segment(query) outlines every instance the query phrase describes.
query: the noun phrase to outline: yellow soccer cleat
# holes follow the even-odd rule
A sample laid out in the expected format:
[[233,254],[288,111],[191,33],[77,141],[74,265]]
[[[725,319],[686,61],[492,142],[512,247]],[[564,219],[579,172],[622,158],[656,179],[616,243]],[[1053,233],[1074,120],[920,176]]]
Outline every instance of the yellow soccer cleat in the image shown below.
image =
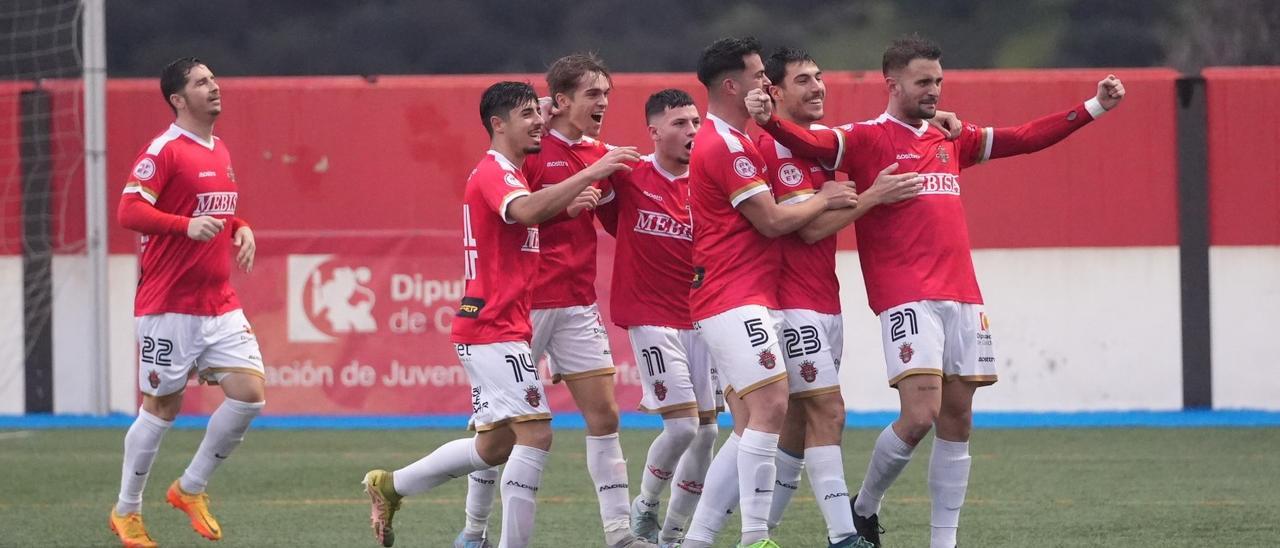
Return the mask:
[[186,513],[190,520],[192,528],[203,537],[210,540],[218,540],[222,538],[222,532],[218,522],[209,511],[209,499],[207,493],[191,494],[187,493],[181,489],[179,481],[175,480],[167,490],[166,498],[170,505]]
[[136,512],[126,514],[122,516],[117,514],[113,505],[110,512],[109,521],[110,530],[118,536],[123,544],[124,548],[157,548],[157,544],[147,532],[140,513]]
[[400,509],[402,496],[394,490],[392,473],[384,470],[372,470],[366,474],[362,482],[369,497],[372,505],[371,516],[371,524],[377,541],[384,547],[391,547],[395,540],[392,522],[395,513]]

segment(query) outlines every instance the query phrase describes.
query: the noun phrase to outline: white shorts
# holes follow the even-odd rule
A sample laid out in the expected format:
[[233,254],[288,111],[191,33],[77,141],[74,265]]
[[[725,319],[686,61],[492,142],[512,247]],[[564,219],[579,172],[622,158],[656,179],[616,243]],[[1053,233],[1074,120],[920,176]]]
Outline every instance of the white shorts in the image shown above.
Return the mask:
[[471,382],[473,412],[469,427],[479,432],[487,431],[510,423],[537,420],[549,420],[551,415],[536,363],[533,359],[528,344],[521,342],[503,342],[487,344],[455,344],[455,350]]
[[804,309],[782,309],[782,349],[787,370],[791,398],[805,398],[840,391],[838,374],[843,347],[843,324],[841,315],[832,315]]
[[782,359],[779,344],[780,316],[777,312],[758,305],[745,305],[696,322],[695,328],[710,352],[725,393],[732,392],[739,398],[765,385],[786,379],[787,375]]
[[713,416],[722,403],[716,401],[717,389],[710,362],[710,356],[704,344],[694,331],[660,326],[635,326],[628,329],[629,338],[636,356],[636,362],[642,382],[643,394],[638,410],[658,414],[681,409],[696,409],[701,416]]
[[532,353],[535,363],[539,363],[544,355],[549,357],[549,367],[553,383],[601,375],[611,375],[616,373],[608,342],[607,332],[599,313],[597,304],[547,309],[535,309],[531,311],[532,335]]
[[908,303],[886,310],[880,314],[883,341],[889,384],[895,387],[900,380],[911,375],[926,374],[958,379],[988,385],[997,382],[995,361],[988,319],[982,305],[947,301],[926,300]]
[[148,315],[134,318],[139,352],[139,388],[142,393],[153,396],[165,396],[182,391],[194,372],[203,383],[216,384],[226,375],[232,373],[246,373],[265,378],[265,371],[258,343],[251,327],[242,310],[238,309],[216,316],[201,316],[172,313]]

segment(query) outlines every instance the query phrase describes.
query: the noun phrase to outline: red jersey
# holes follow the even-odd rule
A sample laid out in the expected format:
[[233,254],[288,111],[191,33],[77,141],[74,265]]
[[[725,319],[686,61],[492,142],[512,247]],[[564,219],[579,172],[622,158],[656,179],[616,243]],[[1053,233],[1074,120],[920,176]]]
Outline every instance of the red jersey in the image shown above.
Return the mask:
[[[836,238],[834,234],[812,244],[806,243],[798,232],[780,237],[778,243],[783,258],[777,290],[778,306],[782,309],[804,309],[832,315],[840,314],[839,282],[835,270]],[[756,144],[768,167],[768,179],[779,204],[788,205],[803,202],[817,193],[827,181],[834,180],[834,173],[815,160],[797,156],[766,132],[757,137]],[[809,126],[813,130],[829,130],[824,126],[816,124]]]
[[945,300],[982,304],[970,253],[971,249],[960,192],[960,171],[989,159],[1038,151],[1059,141],[1105,112],[1095,99],[1067,111],[1048,115],[1017,127],[995,128],[966,125],[958,139],[950,142],[942,132],[924,121],[913,127],[885,113],[875,120],[838,127],[845,139],[834,138],[827,132],[815,133],[775,118],[764,128],[800,155],[822,158],[836,158],[837,169],[848,173],[861,193],[872,185],[879,171],[897,161],[900,172],[918,172],[926,181],[919,197],[874,208],[857,221],[857,243],[870,306],[875,314],[904,303],[922,300]]
[[624,327],[647,325],[692,330],[689,308],[689,290],[693,275],[692,251],[693,247],[693,230],[689,209],[689,186],[687,174],[679,175],[668,173],[648,155],[627,174],[616,178],[615,185],[617,216],[617,246],[614,258],[611,303],[612,318],[617,325]]
[[777,310],[776,285],[781,259],[776,242],[760,233],[736,208],[744,201],[757,194],[771,192],[765,178],[766,166],[763,158],[748,136],[714,115],[709,114],[694,139],[689,178],[694,235],[695,281],[690,293],[691,316],[695,320],[701,320],[731,309],[752,304]]
[[[563,212],[540,224],[541,259],[534,285],[533,308],[539,309],[589,305],[596,302],[595,286],[597,253],[597,237],[593,211],[587,210],[572,218]],[[542,141],[542,151],[526,156],[523,166],[523,171],[532,192],[566,180],[601,158],[611,147],[587,136],[572,142],[555,130],[550,130]],[[601,205],[613,199],[612,190],[604,180],[594,184],[603,191]]]
[[500,153],[490,150],[471,173],[465,188],[463,210],[464,238],[465,292],[452,327],[450,340],[455,343],[482,344],[531,340],[530,312],[532,296],[531,280],[537,271],[539,248],[539,228],[526,226],[510,219],[506,209],[514,199],[531,194],[520,170]]
[[[123,194],[136,194],[162,212],[183,217],[209,216],[227,221],[226,229],[232,227],[239,194],[229,152],[225,144],[215,136],[210,142],[174,124],[153,140],[137,157]],[[143,234],[140,252],[140,270],[135,302],[135,316],[165,313],[177,313],[202,316],[216,316],[242,307],[230,283],[233,230],[224,229],[211,240],[202,242],[189,238],[183,233]]]

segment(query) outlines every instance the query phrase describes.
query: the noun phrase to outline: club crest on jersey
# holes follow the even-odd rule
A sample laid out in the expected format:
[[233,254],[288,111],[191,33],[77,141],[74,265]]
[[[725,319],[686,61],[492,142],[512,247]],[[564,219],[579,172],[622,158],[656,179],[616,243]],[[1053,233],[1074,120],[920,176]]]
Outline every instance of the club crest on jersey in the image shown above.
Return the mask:
[[507,185],[516,188],[523,188],[524,186],[513,173],[507,172],[504,177],[504,180]]
[[235,183],[236,181],[235,172],[229,164],[226,170],[226,176],[230,182]]
[[542,396],[537,386],[530,386],[525,389],[525,401],[532,407],[537,407],[540,405]]
[[214,215],[234,215],[237,203],[237,192],[209,192],[196,194],[196,207],[191,216]]
[[781,183],[788,187],[795,187],[801,184],[804,179],[804,173],[794,163],[787,163],[779,168],[778,177]]
[[914,355],[914,351],[912,348],[911,343],[903,343],[899,348],[899,357],[901,361],[905,364],[910,362]]
[[760,352],[758,356],[759,364],[768,370],[774,369],[776,365],[776,356],[771,351],[766,349]]
[[950,156],[943,145],[938,145],[936,155],[939,160],[944,164],[949,163]]
[[754,163],[748,158],[744,156],[741,156],[734,160],[734,168],[736,173],[743,178],[754,178],[757,174],[757,169]]
[[137,163],[133,171],[133,175],[140,181],[145,181],[150,179],[155,175],[156,169],[155,162],[150,158],[144,158]]
[[818,372],[814,362],[806,360],[800,365],[800,372],[801,376],[806,382],[811,383],[815,381]]
[[653,383],[653,390],[656,397],[659,401],[665,401],[668,391],[663,381],[660,380]]
[[147,378],[150,385],[153,389],[157,389],[159,387],[161,379],[156,371],[152,370],[149,374]]

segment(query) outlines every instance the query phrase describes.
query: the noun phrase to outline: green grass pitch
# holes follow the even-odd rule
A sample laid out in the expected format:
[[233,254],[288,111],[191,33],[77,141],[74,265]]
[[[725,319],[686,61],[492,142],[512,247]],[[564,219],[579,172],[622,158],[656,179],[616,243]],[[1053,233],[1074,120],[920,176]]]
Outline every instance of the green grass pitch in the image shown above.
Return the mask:
[[[1050,547],[1065,546],[1151,547],[1280,546],[1280,429],[1068,429],[976,431],[972,444],[973,470],[960,533],[960,545],[968,547]],[[167,434],[145,495],[144,515],[152,535],[163,546],[255,547],[270,546],[375,547],[368,525],[369,508],[358,483],[366,470],[377,467],[393,469],[416,459],[439,444],[464,434],[457,431],[255,431],[211,481],[210,494],[226,535],[215,545],[195,535],[181,514],[163,503],[163,489],[181,473],[203,432],[176,429]],[[105,520],[118,488],[123,430],[38,430],[27,432],[0,432],[0,546],[117,547]],[[582,431],[559,430],[539,498],[535,547],[601,547],[597,507],[585,469]],[[463,522],[464,481],[454,481],[427,495],[407,500],[396,521],[398,547],[447,547]],[[927,441],[916,451],[916,458],[889,493],[882,514],[886,547],[920,547],[928,545],[929,504],[925,476],[929,447]],[[825,528],[806,484],[791,506],[775,539],[784,547],[822,547]],[[857,489],[876,431],[848,430],[844,444],[847,476],[852,489]],[[656,430],[623,431],[634,496],[646,448]],[[721,546],[733,546],[737,527],[736,515],[721,538]]]

